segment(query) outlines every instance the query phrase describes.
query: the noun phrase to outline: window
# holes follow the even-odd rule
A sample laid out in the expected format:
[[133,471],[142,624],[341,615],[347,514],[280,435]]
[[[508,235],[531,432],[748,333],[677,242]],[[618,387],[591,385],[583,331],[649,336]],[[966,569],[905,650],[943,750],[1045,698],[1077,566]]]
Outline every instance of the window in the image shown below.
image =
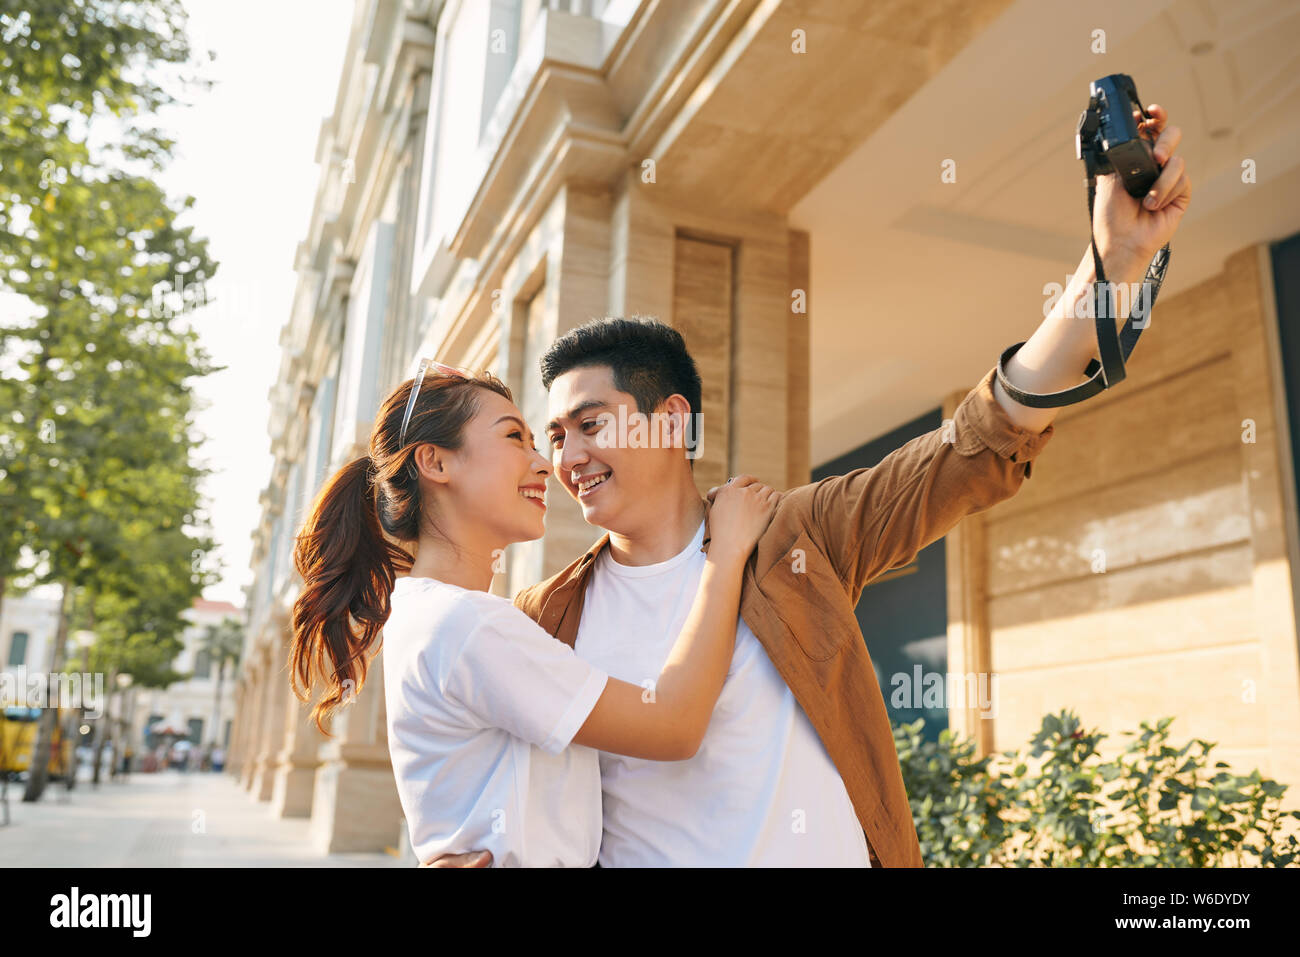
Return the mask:
[[197,678],[207,679],[211,677],[211,658],[209,653],[205,650],[200,650],[197,652],[194,669],[194,677]]
[[1291,431],[1290,438],[1293,478],[1296,483],[1296,497],[1300,500],[1300,274],[1300,233],[1270,246],[1272,261],[1278,328],[1278,340],[1282,370],[1282,387]]
[[28,633],[24,632],[12,632],[7,664],[11,666],[25,666],[26,653],[28,641]]
[[153,750],[161,741],[161,737],[147,730],[151,728],[158,722],[163,720],[164,715],[157,713],[151,713],[146,724],[145,744],[148,749]]
[[498,1],[489,5],[487,29],[487,51],[484,63],[483,92],[478,120],[480,144],[496,106],[508,82],[525,35],[520,32],[525,26],[530,27],[537,13],[538,4],[518,0]]
[[[383,397],[380,391],[380,358],[383,350],[385,320],[390,310],[387,295],[393,260],[395,225],[389,222],[376,222],[372,226],[354,273],[344,307],[344,329],[339,366],[331,448],[333,454],[344,455],[358,443],[363,449],[373,424],[374,414]],[[290,533],[296,530],[298,516],[288,510],[296,508],[293,499],[286,499],[285,508],[291,524],[287,529]]]
[[196,747],[202,743],[202,735],[204,723],[203,718],[190,718],[187,723],[189,730],[188,740]]

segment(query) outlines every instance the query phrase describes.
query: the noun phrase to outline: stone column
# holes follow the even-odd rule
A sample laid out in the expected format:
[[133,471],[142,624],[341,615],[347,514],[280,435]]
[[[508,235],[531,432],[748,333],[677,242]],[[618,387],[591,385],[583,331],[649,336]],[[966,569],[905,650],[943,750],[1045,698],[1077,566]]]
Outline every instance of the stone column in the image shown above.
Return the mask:
[[247,700],[247,687],[242,672],[234,685],[234,694],[235,702],[230,744],[227,752],[224,773],[231,774],[238,778],[242,762],[242,742],[244,731],[247,725],[247,715],[245,711],[245,704]]
[[246,699],[246,710],[248,717],[244,745],[244,752],[240,774],[240,784],[247,790],[252,790],[258,756],[262,741],[263,700],[265,695],[265,677],[267,669],[264,658],[254,645],[253,657],[249,664],[249,675]]
[[236,769],[237,777],[242,778],[244,770],[249,761],[251,735],[254,728],[254,687],[250,676],[240,683],[242,688],[239,723],[238,764]]
[[[290,689],[284,702],[284,734],[281,746],[277,754],[271,800],[271,811],[277,817],[310,817],[316,770],[320,764],[320,749],[325,740],[309,717],[312,704],[321,696],[318,689],[310,701],[304,704]],[[283,638],[283,656],[287,659],[290,637],[286,632]]]
[[[778,489],[808,470],[802,453],[790,457],[788,421],[791,409],[802,416],[806,379],[799,376],[799,362],[806,366],[806,315],[792,313],[792,284],[807,277],[807,242],[780,216],[759,210],[706,208],[673,194],[669,182],[644,183],[635,169],[622,178],[613,196],[608,287],[612,315],[652,315],[680,330],[703,378],[703,446],[693,472],[701,493],[733,474],[748,473]],[[792,382],[797,403],[790,405]]]
[[398,845],[402,813],[388,751],[381,653],[370,662],[366,680],[352,703],[336,712],[328,727],[332,735],[319,749],[319,766],[315,775],[310,818],[310,834],[313,847],[321,853],[379,851]]
[[[497,372],[511,389],[525,418],[539,435],[539,448],[544,449],[542,429],[547,419],[548,396],[541,384],[539,359],[554,340],[588,318],[604,314],[608,298],[608,264],[611,209],[608,194],[565,186],[559,191],[501,278]],[[544,537],[538,541],[515,543],[508,548],[503,569],[507,574],[494,579],[494,591],[508,597],[521,588],[545,579],[570,563],[602,534],[583,519],[580,506],[552,482]]]
[[[987,512],[966,515],[945,537],[946,599],[948,614],[947,639],[947,671],[959,675],[992,676],[991,634],[988,605],[988,559]],[[994,726],[995,716],[982,716],[977,698],[950,704],[948,711],[949,727],[956,735],[975,739],[978,756],[986,756],[995,750]],[[946,396],[942,404],[943,425],[950,424],[955,410],[969,390],[958,389]],[[991,677],[977,679],[991,682]]]
[[266,667],[261,709],[261,733],[250,791],[258,801],[267,801],[271,798],[278,756],[283,744],[287,704],[285,698],[293,698],[286,667],[287,650],[283,638],[283,614],[273,613],[267,629],[269,638],[265,652]]
[[790,276],[790,309],[787,340],[787,489],[811,483],[810,357],[811,292],[810,259],[810,235],[805,231],[789,230]]

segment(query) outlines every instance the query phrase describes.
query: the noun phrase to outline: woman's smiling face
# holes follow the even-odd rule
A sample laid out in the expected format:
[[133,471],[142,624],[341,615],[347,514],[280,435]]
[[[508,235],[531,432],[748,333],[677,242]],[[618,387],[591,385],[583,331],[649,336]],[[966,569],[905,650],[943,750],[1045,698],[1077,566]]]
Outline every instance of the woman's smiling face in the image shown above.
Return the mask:
[[474,539],[506,543],[534,540],[544,535],[546,481],[552,467],[536,449],[533,435],[515,404],[494,391],[480,390],[478,411],[465,425],[460,450],[437,449],[437,456],[443,467],[440,472],[434,460],[434,446],[426,445],[417,450],[416,461],[425,477],[442,486],[435,519],[445,530],[450,523],[464,531],[473,530]]

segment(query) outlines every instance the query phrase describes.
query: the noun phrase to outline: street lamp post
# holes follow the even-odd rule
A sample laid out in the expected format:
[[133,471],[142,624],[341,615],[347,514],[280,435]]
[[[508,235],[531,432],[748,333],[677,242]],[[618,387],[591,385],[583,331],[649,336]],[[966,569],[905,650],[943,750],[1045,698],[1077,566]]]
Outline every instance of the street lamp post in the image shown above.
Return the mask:
[[[134,701],[133,684],[133,676],[128,673],[117,673],[116,680],[118,695],[118,714],[117,721],[118,733],[117,737],[120,742],[120,749],[114,749],[114,765],[112,776],[116,778],[120,766],[124,773],[129,773],[128,755],[132,750],[132,722]],[[132,709],[128,712],[128,700]]]
[[[78,702],[77,714],[73,714],[70,701],[66,728],[68,732],[65,739],[71,742],[71,756],[66,769],[66,791],[72,791],[75,786],[80,763],[78,752],[83,735],[80,724],[84,719],[84,698]],[[96,640],[95,632],[87,630],[77,630],[71,637],[80,650],[80,660],[83,667],[88,671],[90,662],[90,651]],[[92,736],[92,745],[98,746],[98,736]]]

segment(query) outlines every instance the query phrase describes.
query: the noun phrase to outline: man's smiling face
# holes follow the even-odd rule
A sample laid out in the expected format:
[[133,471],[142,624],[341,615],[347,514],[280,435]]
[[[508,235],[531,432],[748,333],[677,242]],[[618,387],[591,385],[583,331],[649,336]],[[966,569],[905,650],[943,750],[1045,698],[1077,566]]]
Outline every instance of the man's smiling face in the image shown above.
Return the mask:
[[[667,447],[627,447],[631,444],[620,440],[618,423],[633,421],[638,411],[635,397],[616,388],[609,365],[579,366],[555,378],[550,388],[548,406],[548,423],[545,430],[556,478],[581,505],[586,522],[614,532],[630,533],[659,511],[658,498],[672,494],[674,469],[688,468],[683,449]],[[679,396],[676,400],[686,409],[686,401]]]

